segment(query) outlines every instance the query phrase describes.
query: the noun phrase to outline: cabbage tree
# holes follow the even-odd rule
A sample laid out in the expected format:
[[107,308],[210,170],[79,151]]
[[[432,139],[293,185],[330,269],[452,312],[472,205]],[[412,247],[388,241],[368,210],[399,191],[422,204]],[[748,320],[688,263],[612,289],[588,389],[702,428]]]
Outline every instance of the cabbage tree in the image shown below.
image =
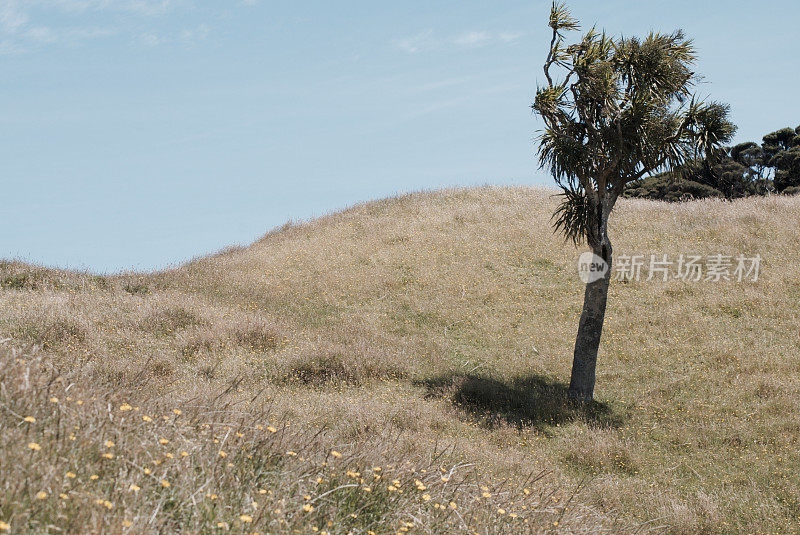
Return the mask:
[[554,216],[556,228],[577,244],[584,242],[608,266],[604,276],[587,284],[576,340],[569,394],[583,403],[593,399],[596,363],[612,270],[612,247],[608,230],[609,217],[626,184],[648,174],[676,169],[700,157],[713,157],[732,137],[736,128],[728,119],[729,106],[705,101],[693,95],[695,50],[681,30],[670,33],[651,33],[644,38],[630,37],[614,38],[592,28],[570,44],[566,42],[567,32],[579,30],[579,23],[561,3],[553,2],[549,24],[552,36],[544,67],[544,82],[538,87],[532,107],[545,123],[538,141],[538,154],[541,166],[549,170],[562,191],[560,204]]

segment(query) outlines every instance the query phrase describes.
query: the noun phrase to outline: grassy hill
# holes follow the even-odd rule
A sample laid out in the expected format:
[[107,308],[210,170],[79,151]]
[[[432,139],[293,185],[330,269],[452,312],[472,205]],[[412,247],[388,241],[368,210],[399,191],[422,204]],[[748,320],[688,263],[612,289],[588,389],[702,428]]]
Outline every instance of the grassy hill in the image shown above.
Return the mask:
[[598,368],[597,405],[583,413],[566,403],[565,392],[583,288],[576,274],[577,249],[552,232],[550,218],[556,201],[547,189],[485,188],[414,194],[365,204],[307,223],[285,226],[246,248],[234,248],[164,272],[101,277],[7,262],[0,265],[0,333],[2,356],[0,404],[0,519],[14,530],[121,531],[238,531],[360,533],[475,531],[482,533],[630,531],[684,533],[797,532],[800,519],[800,276],[800,196],[675,204],[621,199],[611,222],[615,254],[759,254],[764,258],[759,282],[613,282]]

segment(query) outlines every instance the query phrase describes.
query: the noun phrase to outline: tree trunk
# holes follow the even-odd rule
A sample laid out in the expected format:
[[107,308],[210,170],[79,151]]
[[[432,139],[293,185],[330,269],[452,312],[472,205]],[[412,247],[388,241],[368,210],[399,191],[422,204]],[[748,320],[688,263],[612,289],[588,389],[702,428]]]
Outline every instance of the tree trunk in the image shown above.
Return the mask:
[[611,272],[610,258],[608,259],[609,269],[604,277],[586,285],[583,307],[578,329],[574,351],[573,364],[569,389],[569,396],[581,402],[590,402],[593,398],[593,394],[595,383],[595,369],[604,320]]
[[598,352],[604,321],[612,270],[612,246],[607,233],[608,219],[618,196],[617,187],[606,193],[604,184],[600,194],[594,193],[588,196],[588,216],[587,241],[594,254],[606,263],[607,269],[602,278],[586,284],[583,307],[576,336],[570,384],[568,392],[569,397],[582,403],[592,402],[595,383],[595,372]]
[[583,307],[576,338],[570,384],[568,393],[569,397],[583,403],[592,401],[595,384],[595,371],[598,351],[603,327],[612,269],[612,248],[607,233],[607,220],[616,198],[610,198],[607,203],[599,202],[596,211],[597,232],[592,238],[595,245],[592,247],[594,254],[603,259],[607,265],[607,271],[601,279],[588,283],[585,290]]

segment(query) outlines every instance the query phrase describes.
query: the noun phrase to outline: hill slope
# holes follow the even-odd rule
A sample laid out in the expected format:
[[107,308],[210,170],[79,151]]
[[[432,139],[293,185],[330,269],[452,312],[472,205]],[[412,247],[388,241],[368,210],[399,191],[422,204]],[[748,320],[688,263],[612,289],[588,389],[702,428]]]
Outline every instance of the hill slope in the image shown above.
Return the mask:
[[[363,463],[420,462],[446,446],[449,466],[472,462],[463,490],[473,488],[478,504],[483,480],[507,495],[518,519],[509,519],[510,506],[496,505],[503,513],[475,508],[472,528],[516,531],[512,522],[526,516],[527,528],[546,529],[558,521],[564,530],[628,529],[648,520],[673,532],[790,532],[800,517],[800,356],[798,352],[800,198],[779,197],[675,204],[621,199],[611,222],[615,254],[720,254],[764,257],[758,282],[639,281],[613,284],[599,362],[596,396],[602,403],[589,414],[579,414],[563,400],[583,290],[574,270],[579,251],[552,233],[550,219],[555,203],[549,191],[524,188],[484,188],[416,194],[365,204],[337,214],[272,232],[251,246],[199,259],[167,272],[99,277],[4,262],[0,276],[0,336],[16,347],[39,343],[38,354],[65,370],[79,367],[92,384],[137,386],[136,396],[165,403],[203,400],[235,381],[234,395],[254,411],[269,407],[271,418],[295,429],[321,429],[325,447],[357,451]],[[548,502],[525,505],[510,496],[524,487],[527,474],[549,474],[538,483]],[[382,520],[359,528],[333,522],[330,530],[377,529],[392,516],[385,511]],[[573,497],[576,481],[587,487]]]

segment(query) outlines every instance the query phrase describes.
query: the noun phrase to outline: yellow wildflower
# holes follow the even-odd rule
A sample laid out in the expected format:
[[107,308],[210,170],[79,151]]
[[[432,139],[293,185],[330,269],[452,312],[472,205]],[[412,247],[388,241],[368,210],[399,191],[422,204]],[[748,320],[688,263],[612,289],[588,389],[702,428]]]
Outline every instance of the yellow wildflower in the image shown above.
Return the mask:
[[24,419],[25,422],[32,423],[36,422],[36,419],[32,416],[26,416]]
[[247,523],[253,522],[251,521],[253,520],[252,517],[250,515],[242,514],[239,518],[242,522]]
[[32,442],[28,444],[28,448],[34,451],[38,451],[41,450],[41,446],[38,443]]
[[46,492],[42,491],[41,491],[37,493],[36,497],[41,500],[46,499],[48,495]]

